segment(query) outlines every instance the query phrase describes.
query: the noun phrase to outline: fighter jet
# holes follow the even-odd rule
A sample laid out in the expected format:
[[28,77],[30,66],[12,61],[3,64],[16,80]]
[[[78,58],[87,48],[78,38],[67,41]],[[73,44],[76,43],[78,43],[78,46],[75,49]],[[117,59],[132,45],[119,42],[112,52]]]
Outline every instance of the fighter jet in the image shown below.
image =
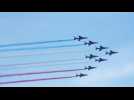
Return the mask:
[[89,42],[84,42],[84,45],[86,45],[90,46],[94,44],[97,44],[99,42],[87,41]]
[[99,63],[103,61],[107,61],[107,59],[99,58],[100,59],[95,59],[95,63],[96,62],[98,61]]
[[78,35],[80,36],[76,37],[74,35],[74,40],[76,40],[80,41],[84,39],[87,39],[87,37],[85,37]]
[[98,49],[96,46],[96,50],[102,51],[104,49],[108,49],[108,47],[99,46]]
[[85,56],[85,58],[90,60],[91,59],[98,57],[98,56],[91,54],[89,56]]
[[88,66],[86,67],[85,68],[85,69],[90,70],[95,68],[97,67]]
[[89,76],[87,74],[79,73],[81,74],[76,74],[76,77],[80,77],[80,78],[85,76]]
[[111,50],[110,51],[105,53],[106,55],[110,55],[110,56],[114,54],[119,53]]

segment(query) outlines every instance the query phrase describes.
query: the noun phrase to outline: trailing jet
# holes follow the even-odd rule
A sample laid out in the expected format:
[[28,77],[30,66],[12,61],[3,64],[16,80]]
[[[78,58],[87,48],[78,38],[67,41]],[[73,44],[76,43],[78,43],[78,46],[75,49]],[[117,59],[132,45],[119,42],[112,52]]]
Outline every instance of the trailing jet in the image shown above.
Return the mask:
[[88,55],[90,56],[85,56],[86,59],[90,59],[89,60],[97,57],[100,57],[92,54]]
[[89,76],[87,74],[79,73],[81,74],[76,74],[76,77],[80,77],[80,78],[85,76]]
[[98,49],[96,46],[96,50],[102,51],[104,49],[108,49],[108,47],[99,46]]
[[84,45],[86,45],[90,46],[94,44],[97,44],[99,42],[87,41],[89,42],[84,42]]
[[88,66],[86,67],[85,68],[85,69],[90,70],[95,68],[97,67]]
[[80,36],[76,37],[74,35],[74,40],[76,40],[80,41],[84,39],[87,39],[87,37],[85,37],[78,35]]
[[119,53],[111,50],[110,51],[105,53],[106,55],[110,55],[110,56],[114,54]]
[[107,59],[99,58],[100,59],[95,59],[95,63],[96,62],[98,61],[99,63],[103,61],[107,61]]

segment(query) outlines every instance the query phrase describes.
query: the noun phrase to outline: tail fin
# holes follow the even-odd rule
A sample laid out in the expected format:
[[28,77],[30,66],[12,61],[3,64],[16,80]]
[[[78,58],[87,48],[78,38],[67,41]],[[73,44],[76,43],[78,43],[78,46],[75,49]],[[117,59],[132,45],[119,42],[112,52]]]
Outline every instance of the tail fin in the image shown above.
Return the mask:
[[95,50],[96,50],[100,49],[96,47]]
[[88,69],[86,66],[84,69]]
[[95,62],[99,61],[97,60],[99,59],[95,59]]
[[74,40],[77,40],[79,38],[76,36],[74,36]]
[[89,56],[85,56],[86,60],[88,57]]
[[79,77],[78,73],[77,75],[76,73],[76,77]]
[[89,43],[85,42],[84,41],[84,45],[87,45]]
[[76,40],[77,39],[74,35],[74,40]]
[[104,54],[108,55],[110,53],[107,52]]

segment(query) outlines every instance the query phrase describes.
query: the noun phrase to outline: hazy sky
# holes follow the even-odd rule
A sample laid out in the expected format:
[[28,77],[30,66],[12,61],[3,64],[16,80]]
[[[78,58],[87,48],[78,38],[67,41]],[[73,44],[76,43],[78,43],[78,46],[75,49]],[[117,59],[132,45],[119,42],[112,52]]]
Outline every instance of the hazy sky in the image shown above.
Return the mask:
[[[84,66],[91,65],[97,67],[96,69],[89,71],[82,71],[65,73],[47,74],[26,76],[5,78],[0,78],[0,82],[19,80],[37,78],[57,77],[64,76],[71,76],[77,73],[87,73],[88,77],[68,79],[58,80],[41,81],[37,82],[21,83],[2,85],[0,86],[41,86],[45,87],[50,86],[66,86],[64,87],[73,86],[83,86],[81,87],[89,86],[87,87],[94,86],[134,86],[134,53],[133,55],[134,47],[134,33],[133,35],[134,30],[133,25],[134,27],[134,13],[127,13],[123,12],[119,13],[105,12],[106,13],[98,12],[95,13],[87,12],[78,13],[74,12],[42,12],[32,13],[28,12],[18,13],[19,12],[14,13],[10,13],[6,12],[7,13],[0,13],[0,45],[4,44],[25,42],[40,41],[56,40],[65,39],[72,39],[74,35],[80,35],[87,36],[91,40],[99,42],[99,44],[94,46],[88,47],[84,46],[65,48],[52,49],[36,50],[26,51],[0,52],[0,57],[20,54],[39,53],[45,53],[47,54],[35,56],[21,57],[2,59],[0,59],[0,65],[8,64],[23,63],[35,62],[46,61],[50,61],[70,59],[70,60],[69,62],[49,63],[51,65],[35,66],[15,67],[15,66],[3,68],[5,67],[0,67],[0,75],[10,73],[21,73],[25,72],[51,70],[80,68],[84,68]],[[100,56],[108,59],[108,61],[99,64],[94,62],[94,60],[88,62],[84,57],[85,55],[91,53],[96,54]],[[105,55],[105,51],[99,52],[95,51],[95,46],[100,46],[98,45],[103,45],[108,47],[113,50],[117,51],[120,53],[110,57]],[[35,46],[55,46],[75,44],[80,44],[76,41],[69,41],[71,42],[60,43],[56,43],[37,45]],[[81,59],[77,61],[71,59]],[[86,63],[80,63],[84,61]],[[19,48],[17,47],[11,47],[14,48]]]

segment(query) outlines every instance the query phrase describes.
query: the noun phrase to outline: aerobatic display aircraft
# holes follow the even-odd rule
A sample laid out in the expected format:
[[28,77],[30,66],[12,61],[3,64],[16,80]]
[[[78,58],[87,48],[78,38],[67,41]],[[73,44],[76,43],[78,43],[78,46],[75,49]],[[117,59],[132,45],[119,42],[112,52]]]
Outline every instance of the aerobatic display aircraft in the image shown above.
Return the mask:
[[76,40],[80,41],[84,39],[87,39],[87,37],[84,37],[79,35],[78,37],[74,36],[74,40]]

